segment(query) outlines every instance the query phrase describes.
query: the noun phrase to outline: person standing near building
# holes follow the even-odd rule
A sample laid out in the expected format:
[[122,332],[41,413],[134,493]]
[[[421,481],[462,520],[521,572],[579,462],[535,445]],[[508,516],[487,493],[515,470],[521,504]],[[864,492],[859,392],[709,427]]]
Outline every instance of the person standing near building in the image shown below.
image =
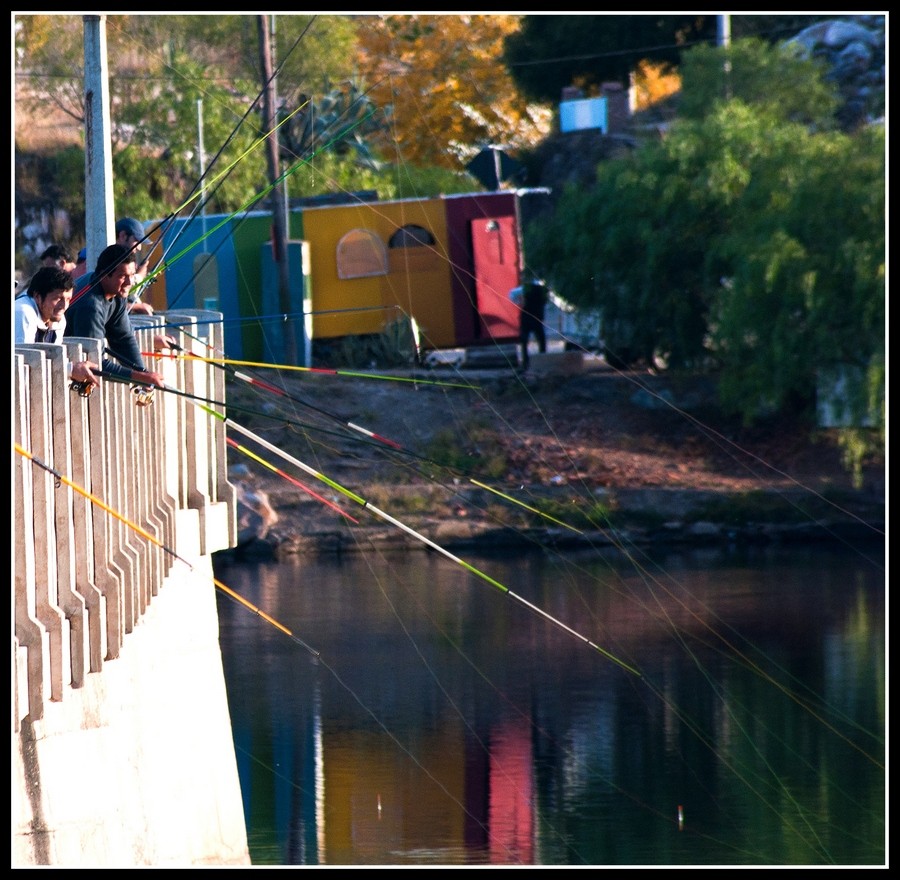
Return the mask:
[[65,336],[105,339],[109,350],[116,360],[103,359],[103,372],[124,380],[164,388],[165,384],[161,373],[146,370],[127,309],[127,297],[135,267],[135,257],[132,250],[122,244],[112,244],[100,254],[94,271],[84,277],[87,281],[86,286],[80,288],[66,311]]
[[[40,342],[61,342],[66,326],[65,312],[71,300],[73,292],[73,280],[70,272],[55,266],[44,266],[34,275],[27,290],[15,298],[14,306],[14,340],[16,344]],[[99,380],[92,371],[99,368],[89,360],[68,364],[69,379],[93,387],[99,386]]]
[[519,326],[519,335],[521,350],[521,367],[523,371],[528,371],[530,362],[528,348],[530,336],[534,334],[538,347],[539,352],[544,353],[547,349],[544,316],[548,297],[546,285],[538,279],[532,276],[525,280],[521,289],[521,296]]

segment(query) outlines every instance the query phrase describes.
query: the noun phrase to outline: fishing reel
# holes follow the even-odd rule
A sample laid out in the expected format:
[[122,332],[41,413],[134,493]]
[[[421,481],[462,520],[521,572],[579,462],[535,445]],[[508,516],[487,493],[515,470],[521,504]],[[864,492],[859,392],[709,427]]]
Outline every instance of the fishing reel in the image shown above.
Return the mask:
[[78,394],[81,398],[86,399],[91,396],[96,386],[87,381],[81,381],[73,380],[70,384],[70,390]]
[[153,402],[153,388],[148,386],[138,385],[131,386],[131,392],[135,395],[135,404],[139,407],[149,407]]

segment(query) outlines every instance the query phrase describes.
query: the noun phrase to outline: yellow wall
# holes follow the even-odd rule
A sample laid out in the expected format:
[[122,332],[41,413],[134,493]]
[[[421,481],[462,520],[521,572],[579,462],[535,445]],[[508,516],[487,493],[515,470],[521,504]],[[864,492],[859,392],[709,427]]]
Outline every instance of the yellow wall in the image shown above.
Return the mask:
[[[414,316],[430,346],[452,346],[455,341],[447,241],[447,226],[443,199],[437,198],[303,209],[303,236],[310,244],[313,309],[313,336],[320,339],[355,334],[379,333],[388,323],[405,316]],[[421,226],[431,231],[436,243],[432,246],[388,249],[389,269],[386,275],[348,279],[338,278],[336,253],[339,241],[350,229],[361,228],[375,233],[386,246],[396,230],[409,223]]]

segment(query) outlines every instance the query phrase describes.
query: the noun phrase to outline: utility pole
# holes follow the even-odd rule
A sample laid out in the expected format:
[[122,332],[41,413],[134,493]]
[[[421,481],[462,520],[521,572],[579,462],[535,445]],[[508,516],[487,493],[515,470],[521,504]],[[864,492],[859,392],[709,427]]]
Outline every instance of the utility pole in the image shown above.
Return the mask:
[[[731,43],[730,15],[726,14],[722,14],[717,17],[717,45],[728,53]],[[727,56],[723,68],[725,84],[725,96],[728,101],[732,98],[730,81],[731,67],[731,60]]]
[[99,255],[114,239],[114,194],[109,131],[110,127],[110,113],[106,32],[106,15],[85,15],[83,19],[85,76],[85,193],[87,266],[92,270]]
[[[276,119],[274,84],[268,21],[268,16],[260,14],[257,18],[263,86],[263,131],[272,132],[267,139],[267,161],[271,187],[270,194],[272,210],[272,236],[273,258],[278,270],[280,307],[284,315],[289,316],[293,312],[290,294],[286,221],[283,188],[277,184],[279,173],[278,135],[275,131]],[[283,325],[283,336],[285,360],[290,365],[297,365],[298,350],[295,330],[296,322],[294,317],[286,317]]]
[[198,128],[198,170],[201,190],[200,207],[204,254],[209,249],[206,238],[207,232],[206,187],[205,180],[206,164],[203,123],[203,98],[198,98],[196,102],[197,106]]

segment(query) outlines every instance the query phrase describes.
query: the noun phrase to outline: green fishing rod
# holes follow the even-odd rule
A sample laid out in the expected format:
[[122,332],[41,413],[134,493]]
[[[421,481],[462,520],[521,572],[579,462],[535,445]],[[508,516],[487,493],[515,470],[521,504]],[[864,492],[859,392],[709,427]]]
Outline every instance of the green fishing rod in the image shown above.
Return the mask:
[[509,598],[519,602],[532,612],[563,630],[630,673],[641,677],[641,673],[588,638],[513,591],[486,573],[445,549],[430,539],[379,508],[359,495],[296,458],[226,416],[203,404],[194,404],[212,417],[222,421],[224,425],[242,434],[292,464],[308,475],[323,483],[363,508],[444,556],[497,589]]
[[[252,385],[277,394],[305,406],[309,406],[364,436],[380,440],[398,452],[415,459],[422,463],[445,469],[439,462],[416,454],[395,441],[388,439],[354,423],[345,421],[341,417],[318,408],[269,383],[254,377],[248,376],[233,368],[229,374]],[[561,527],[580,535],[584,531],[483,482],[460,472],[460,476],[468,480],[472,485],[490,492],[502,499]],[[324,370],[313,368],[292,367],[288,365],[269,365],[246,361],[237,361],[221,358],[209,358],[188,353],[184,357],[197,359],[222,367],[231,364],[241,364],[282,369],[306,370],[336,375],[338,371]],[[476,386],[453,383],[437,383],[431,384],[472,389]],[[169,358],[174,356],[156,352],[143,354],[160,358]],[[277,418],[268,414],[244,410],[254,414]],[[355,374],[350,371],[339,374],[352,376],[368,374]],[[206,401],[225,407],[232,405],[211,401]],[[388,379],[404,380],[404,377],[382,377]],[[443,485],[455,494],[459,494],[456,489]],[[176,350],[185,351],[182,347],[175,344]],[[405,381],[415,382],[418,380],[405,378]],[[434,478],[418,470],[421,475]],[[303,424],[304,428],[312,428]]]
[[272,182],[249,198],[236,210],[225,217],[202,235],[169,259],[161,260],[154,269],[145,279],[144,283],[150,283],[162,272],[183,257],[224,226],[231,222],[237,215],[248,210],[291,176],[314,159],[322,152],[326,150],[345,137],[349,132],[371,119],[375,112],[373,110],[349,126],[329,141],[325,143],[309,156],[298,160]]

